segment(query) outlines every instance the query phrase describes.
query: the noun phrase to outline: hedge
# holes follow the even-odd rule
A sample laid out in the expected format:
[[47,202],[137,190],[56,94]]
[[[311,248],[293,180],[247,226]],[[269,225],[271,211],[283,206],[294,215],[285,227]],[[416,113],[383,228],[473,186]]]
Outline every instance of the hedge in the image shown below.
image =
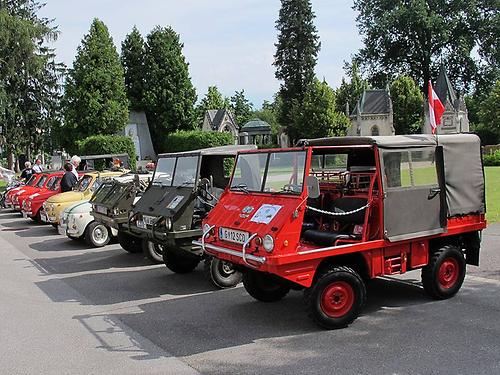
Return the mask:
[[164,152],[176,152],[189,151],[203,148],[207,148],[234,144],[234,139],[232,134],[227,132],[220,132],[193,130],[195,131],[180,131],[170,134],[165,138],[164,145]]
[[[127,153],[129,157],[130,168],[135,170],[136,166],[136,155],[134,143],[130,137],[118,135],[95,135],[76,142],[79,154],[82,155],[118,154],[123,153]],[[97,164],[95,169],[98,169]]]
[[483,155],[483,162],[484,166],[500,166],[500,150],[498,150],[492,153],[486,154]]

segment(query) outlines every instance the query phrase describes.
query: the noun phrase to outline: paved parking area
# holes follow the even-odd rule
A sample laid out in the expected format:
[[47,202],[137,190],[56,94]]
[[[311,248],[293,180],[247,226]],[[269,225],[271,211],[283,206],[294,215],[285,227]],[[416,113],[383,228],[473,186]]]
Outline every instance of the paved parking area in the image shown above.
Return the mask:
[[126,253],[116,243],[100,249],[90,249],[84,244],[59,236],[54,228],[35,224],[12,212],[2,211],[0,217],[0,362],[1,374],[308,374],[500,374],[500,225],[491,225],[484,234],[480,268],[470,267],[463,289],[454,299],[435,302],[426,296],[418,283],[420,276],[418,272],[412,272],[399,279],[387,278],[373,281],[368,287],[368,301],[362,315],[347,329],[332,331],[321,330],[308,320],[304,312],[300,292],[292,292],[282,301],[271,304],[257,303],[240,287],[228,290],[216,290],[204,277],[201,267],[189,275],[175,275],[162,265],[152,265],[140,255]]

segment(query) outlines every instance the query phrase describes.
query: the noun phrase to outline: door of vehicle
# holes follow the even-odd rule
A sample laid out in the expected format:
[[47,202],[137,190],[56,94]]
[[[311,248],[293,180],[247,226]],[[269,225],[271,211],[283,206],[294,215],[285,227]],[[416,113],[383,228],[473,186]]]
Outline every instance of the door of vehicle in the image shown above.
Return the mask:
[[442,171],[442,148],[433,146],[405,149],[381,149],[380,153],[384,190],[384,236],[391,241],[397,241],[445,232],[446,221],[444,215],[446,202],[444,198],[445,191],[444,186],[444,175]]

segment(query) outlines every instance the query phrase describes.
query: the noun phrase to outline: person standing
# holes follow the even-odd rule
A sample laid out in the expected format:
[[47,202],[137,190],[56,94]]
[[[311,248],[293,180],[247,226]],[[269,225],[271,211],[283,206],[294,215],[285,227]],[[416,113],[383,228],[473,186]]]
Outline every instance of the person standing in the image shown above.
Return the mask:
[[81,158],[79,156],[75,155],[71,158],[70,162],[72,166],[72,172],[78,181],[79,176],[78,175],[78,168],[81,162]]
[[29,161],[26,161],[25,164],[25,169],[21,172],[21,176],[20,177],[26,181],[30,179],[33,174],[35,173]]
[[32,169],[36,173],[42,173],[44,169],[41,163],[41,161],[40,159],[36,159],[35,163]]
[[60,187],[61,185],[61,192],[64,192],[71,191],[76,184],[78,179],[77,178],[74,174],[73,172],[74,168],[74,165],[68,162],[64,164],[64,168],[65,172],[61,180]]

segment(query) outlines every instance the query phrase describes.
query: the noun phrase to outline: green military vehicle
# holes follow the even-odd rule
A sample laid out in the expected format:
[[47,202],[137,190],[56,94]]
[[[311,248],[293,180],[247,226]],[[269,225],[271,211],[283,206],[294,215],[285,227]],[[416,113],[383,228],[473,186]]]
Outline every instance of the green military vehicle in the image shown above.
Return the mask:
[[127,227],[130,234],[152,242],[157,251],[162,253],[164,263],[172,271],[178,273],[187,273],[193,271],[200,261],[204,260],[204,271],[214,285],[220,288],[234,287],[241,279],[241,274],[234,269],[230,263],[218,260],[204,254],[201,247],[192,245],[192,241],[199,238],[202,233],[201,223],[203,219],[216,203],[227,186],[236,155],[238,151],[255,149],[254,144],[245,146],[224,146],[179,153],[172,153],[159,155],[152,181],[142,197],[133,207],[129,216]]

